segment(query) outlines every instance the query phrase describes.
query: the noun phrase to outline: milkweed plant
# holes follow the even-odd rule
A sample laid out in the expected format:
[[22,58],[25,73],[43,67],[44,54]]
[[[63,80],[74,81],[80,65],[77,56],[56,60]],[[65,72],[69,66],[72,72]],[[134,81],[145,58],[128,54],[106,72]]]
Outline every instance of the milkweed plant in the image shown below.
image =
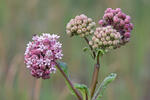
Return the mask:
[[104,91],[109,83],[110,83],[115,79],[117,75],[114,73],[112,73],[105,78],[101,83],[100,85],[96,84],[100,82],[98,82],[98,75],[100,67],[100,57],[107,53],[109,51],[119,48],[129,42],[131,34],[131,30],[133,29],[133,25],[131,22],[131,17],[122,12],[123,11],[119,8],[113,9],[108,7],[105,11],[104,16],[99,21],[97,27],[96,24],[91,17],[90,18],[83,14],[77,16],[69,21],[66,26],[66,34],[70,37],[78,36],[85,40],[85,41],[89,47],[85,47],[83,51],[90,50],[92,55],[92,59],[94,59],[93,63],[94,63],[92,80],[89,89],[86,85],[77,83],[72,83],[71,78],[70,80],[69,74],[66,63],[59,61],[61,60],[63,56],[62,51],[62,44],[57,40],[61,37],[59,36],[54,34],[44,33],[40,36],[36,35],[34,35],[32,39],[33,40],[28,43],[25,51],[24,60],[26,67],[30,72],[32,76],[36,78],[49,79],[52,73],[53,75],[56,71],[58,69],[64,77],[66,84],[70,90],[70,91],[73,95],[77,97],[78,100],[101,100],[101,99],[103,95]]

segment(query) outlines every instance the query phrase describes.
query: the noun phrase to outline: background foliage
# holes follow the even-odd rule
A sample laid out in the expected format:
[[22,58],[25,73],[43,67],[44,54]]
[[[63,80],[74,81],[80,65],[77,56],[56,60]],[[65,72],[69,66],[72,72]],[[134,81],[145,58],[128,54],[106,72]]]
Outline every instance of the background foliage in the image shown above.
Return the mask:
[[[150,0],[0,0],[0,100],[32,100],[33,91],[34,85],[34,78],[30,75],[28,70],[25,68],[25,64],[23,63],[24,53],[26,45],[31,38],[34,33],[39,34],[42,32],[58,33],[61,37],[61,41],[63,44],[64,61],[68,63],[69,70],[71,74],[72,81],[90,85],[91,76],[93,71],[93,60],[85,53],[81,52],[83,47],[86,45],[84,41],[77,37],[69,38],[65,33],[65,26],[70,19],[76,15],[83,13],[92,18],[97,22],[103,15],[105,9],[109,7],[115,8],[120,7],[123,11],[131,16],[134,24],[134,30],[132,31],[132,35],[130,43],[120,49],[115,50],[111,52],[104,56],[101,60],[101,64],[100,75],[99,80],[101,80],[111,72],[115,72],[118,74],[117,78],[107,89],[104,96],[103,100],[150,100],[150,77],[149,79],[150,71],[150,29],[149,31],[150,22],[149,24],[150,18]],[[62,77],[58,71],[55,75],[52,75],[51,79],[47,80],[43,80],[39,83],[37,93],[38,94],[40,90],[40,100],[73,100],[77,99],[72,96],[69,91],[66,87]]]

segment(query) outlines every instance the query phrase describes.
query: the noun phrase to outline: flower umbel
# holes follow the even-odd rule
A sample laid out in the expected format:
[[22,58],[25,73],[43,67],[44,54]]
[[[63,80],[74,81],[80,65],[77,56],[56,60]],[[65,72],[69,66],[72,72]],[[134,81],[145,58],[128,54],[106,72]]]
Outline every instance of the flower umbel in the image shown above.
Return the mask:
[[106,50],[107,49],[112,49],[116,48],[119,44],[121,38],[120,33],[116,31],[116,30],[111,27],[113,26],[107,26],[105,27],[97,27],[95,33],[94,31],[94,36],[93,36],[91,41],[89,41],[89,45],[91,45],[94,49],[99,48]]
[[72,18],[68,24],[67,23],[66,29],[66,33],[71,36],[77,35],[81,35],[79,36],[83,37],[93,33],[94,32],[93,27],[96,25],[95,22],[94,23],[92,19],[87,17],[86,15],[82,14],[78,16],[76,16],[73,20]]
[[28,69],[30,69],[31,73],[34,77],[38,78],[42,77],[40,78],[46,79],[50,78],[50,74],[53,73],[55,73],[56,70],[55,65],[56,60],[61,59],[62,59],[63,54],[62,53],[62,48],[61,50],[62,45],[59,41],[58,43],[59,36],[53,34],[51,35],[47,33],[43,33],[41,36],[35,35],[34,35],[32,39],[33,41],[28,43],[27,46],[25,53],[24,60],[25,58],[25,63]]
[[99,24],[103,27],[110,25],[114,27],[113,28],[117,30],[117,32],[119,32],[121,36],[120,45],[123,45],[129,41],[130,37],[130,33],[133,28],[133,24],[131,22],[131,17],[122,12],[120,8],[113,9],[111,8],[107,8],[104,15],[102,20],[99,21]]

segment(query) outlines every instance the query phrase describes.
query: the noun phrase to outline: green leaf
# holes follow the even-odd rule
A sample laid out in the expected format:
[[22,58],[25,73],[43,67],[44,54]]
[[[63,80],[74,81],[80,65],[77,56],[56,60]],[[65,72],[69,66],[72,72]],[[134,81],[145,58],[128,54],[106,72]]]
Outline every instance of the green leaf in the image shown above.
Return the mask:
[[118,74],[112,73],[110,75],[106,77],[100,85],[100,86],[95,93],[92,99],[93,100],[100,100],[102,97],[105,90],[109,83],[111,83],[114,79],[115,81],[115,79],[117,75]]
[[97,56],[99,52],[101,54],[99,55],[104,55],[105,54],[105,50],[101,49],[98,49],[97,52]]
[[[57,62],[62,69],[68,77],[69,78],[68,68],[66,63],[62,62],[58,61],[60,62]],[[73,90],[68,82],[68,81],[65,80],[65,82],[70,91],[72,95],[76,96]]]
[[84,47],[83,50],[85,53],[88,49],[88,47]]
[[86,100],[86,94],[88,97],[89,99],[90,97],[89,93],[90,94],[89,90],[86,85],[82,84],[76,84],[78,83],[74,84],[74,87],[79,90],[82,95],[83,99],[84,100]]

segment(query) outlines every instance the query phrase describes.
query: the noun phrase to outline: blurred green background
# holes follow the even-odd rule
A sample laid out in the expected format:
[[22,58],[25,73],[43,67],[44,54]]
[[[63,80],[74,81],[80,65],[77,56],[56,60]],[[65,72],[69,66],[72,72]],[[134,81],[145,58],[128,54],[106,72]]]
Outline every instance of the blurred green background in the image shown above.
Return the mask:
[[[134,25],[134,30],[132,31],[132,35],[130,43],[120,49],[115,50],[107,54],[101,58],[101,67],[99,77],[99,82],[111,72],[115,72],[118,74],[117,78],[107,89],[103,98],[103,100],[150,100],[150,27],[150,0],[0,0],[0,100],[33,100],[33,93],[35,85],[35,79],[30,75],[29,70],[26,69],[24,62],[24,53],[26,45],[31,39],[33,34],[39,34],[42,32],[46,32],[55,33],[61,36],[60,40],[63,44],[63,52],[64,54],[63,61],[67,62],[71,76],[73,82],[77,82],[89,85],[92,77],[93,67],[94,62],[87,53],[82,53],[82,48],[86,46],[85,41],[80,38],[76,37],[70,38],[65,34],[65,26],[70,19],[78,14],[84,13],[89,17],[93,18],[96,23],[102,17],[105,9],[109,7],[114,8],[120,7],[122,10],[124,12],[132,17],[132,21]],[[48,80],[39,80],[39,84],[37,86],[37,98],[39,95],[39,100],[77,100],[69,92],[59,71]]]

